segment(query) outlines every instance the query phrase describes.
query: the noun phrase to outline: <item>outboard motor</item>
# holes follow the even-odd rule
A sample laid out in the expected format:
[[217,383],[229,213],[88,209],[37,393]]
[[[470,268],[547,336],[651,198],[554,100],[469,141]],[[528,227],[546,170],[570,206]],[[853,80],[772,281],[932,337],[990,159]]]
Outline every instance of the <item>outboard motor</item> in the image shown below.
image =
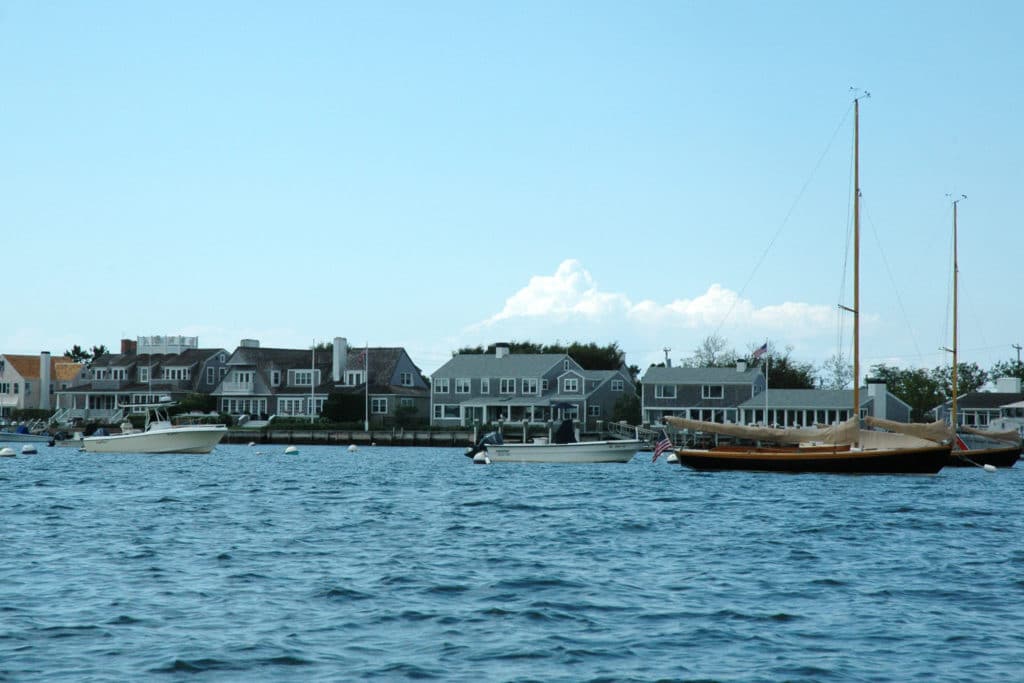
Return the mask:
[[556,444],[560,444],[575,443],[576,441],[574,424],[572,419],[565,419],[553,436],[553,442]]
[[486,451],[486,445],[503,445],[503,437],[501,433],[497,432],[489,432],[481,438],[477,445],[467,450],[465,453],[466,457],[472,458],[478,453]]

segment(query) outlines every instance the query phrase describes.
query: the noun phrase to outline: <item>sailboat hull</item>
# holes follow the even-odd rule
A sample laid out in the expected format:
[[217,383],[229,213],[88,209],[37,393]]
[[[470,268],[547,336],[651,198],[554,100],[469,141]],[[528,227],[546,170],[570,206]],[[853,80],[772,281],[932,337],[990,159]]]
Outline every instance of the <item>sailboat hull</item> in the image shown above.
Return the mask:
[[1021,446],[1009,446],[1005,447],[967,450],[953,450],[946,464],[951,467],[972,467],[990,465],[999,468],[1008,468],[1013,467],[1020,457]]
[[834,449],[748,449],[710,450],[678,449],[676,454],[680,464],[696,470],[714,471],[731,470],[806,473],[872,474],[934,474],[941,470],[950,457],[950,445],[937,445],[933,447],[866,450]]

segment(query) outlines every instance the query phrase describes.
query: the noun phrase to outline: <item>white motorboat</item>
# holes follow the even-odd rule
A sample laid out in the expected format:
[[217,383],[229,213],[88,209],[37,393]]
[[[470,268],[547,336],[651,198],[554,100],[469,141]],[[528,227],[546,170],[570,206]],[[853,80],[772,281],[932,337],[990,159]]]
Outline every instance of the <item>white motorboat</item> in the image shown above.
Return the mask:
[[477,446],[467,451],[466,456],[473,458],[482,452],[490,462],[541,463],[578,463],[629,462],[641,448],[641,441],[637,439],[627,439],[600,441],[576,441],[572,431],[572,421],[565,422],[555,435],[552,443],[545,438],[535,438],[531,443],[515,444],[505,444],[499,436],[493,433],[485,436]]
[[211,452],[227,433],[227,426],[220,424],[204,424],[174,425],[170,419],[168,409],[175,404],[169,400],[154,404],[135,405],[133,408],[146,407],[146,423],[143,430],[133,430],[129,423],[123,423],[121,434],[107,435],[95,435],[82,438],[82,449],[87,452],[96,453],[138,453],[145,454],[178,453],[203,454]]

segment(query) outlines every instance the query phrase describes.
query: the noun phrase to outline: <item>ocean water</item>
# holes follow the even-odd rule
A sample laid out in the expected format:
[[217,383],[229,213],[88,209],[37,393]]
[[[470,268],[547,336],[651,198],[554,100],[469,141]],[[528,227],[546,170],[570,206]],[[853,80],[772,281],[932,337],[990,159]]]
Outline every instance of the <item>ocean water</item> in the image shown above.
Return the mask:
[[285,455],[283,446],[222,446],[209,456],[98,455],[47,447],[37,455],[0,461],[0,681],[113,681],[168,680],[308,681],[429,679],[463,681],[1024,681],[1024,465],[990,474],[978,469],[948,469],[934,476],[839,476],[693,472],[640,454],[626,465],[474,465],[456,449],[303,447],[298,455]]

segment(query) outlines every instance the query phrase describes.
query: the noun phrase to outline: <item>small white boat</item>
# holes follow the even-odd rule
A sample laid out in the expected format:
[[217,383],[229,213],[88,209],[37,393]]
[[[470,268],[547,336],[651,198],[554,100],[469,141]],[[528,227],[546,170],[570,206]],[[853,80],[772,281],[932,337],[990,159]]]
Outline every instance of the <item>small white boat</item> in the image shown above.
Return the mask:
[[51,443],[55,438],[47,434],[32,433],[20,427],[17,431],[0,431],[0,443]]
[[612,462],[625,463],[630,461],[640,449],[641,441],[637,439],[630,439],[599,441],[576,441],[572,431],[572,421],[565,421],[556,434],[552,444],[545,438],[535,438],[532,443],[516,444],[503,444],[491,434],[486,435],[477,446],[467,451],[466,456],[473,458],[480,453],[486,453],[486,459],[493,463],[507,462],[522,463],[595,463]]
[[144,454],[181,453],[201,454],[210,453],[227,433],[227,427],[221,424],[211,425],[207,424],[173,425],[166,410],[176,404],[168,400],[155,404],[148,404],[132,406],[146,408],[146,424],[143,430],[133,430],[128,423],[122,425],[122,433],[113,435],[96,435],[82,438],[82,447],[86,452],[97,453],[140,453]]

